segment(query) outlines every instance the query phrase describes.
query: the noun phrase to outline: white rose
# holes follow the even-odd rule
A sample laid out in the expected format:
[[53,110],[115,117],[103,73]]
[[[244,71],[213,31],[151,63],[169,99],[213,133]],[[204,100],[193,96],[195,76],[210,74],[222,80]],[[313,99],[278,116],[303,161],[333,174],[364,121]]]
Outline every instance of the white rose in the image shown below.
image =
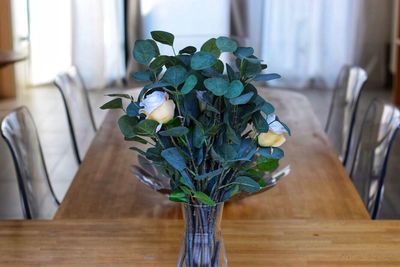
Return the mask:
[[173,101],[168,99],[169,98],[167,93],[159,91],[155,91],[148,95],[140,102],[140,106],[143,107],[142,113],[146,114],[146,118],[152,120],[156,121],[161,124],[164,124],[174,118],[175,105]]
[[286,140],[283,134],[277,134],[271,131],[269,131],[265,133],[261,133],[258,137],[258,144],[263,147],[278,147],[285,143]]

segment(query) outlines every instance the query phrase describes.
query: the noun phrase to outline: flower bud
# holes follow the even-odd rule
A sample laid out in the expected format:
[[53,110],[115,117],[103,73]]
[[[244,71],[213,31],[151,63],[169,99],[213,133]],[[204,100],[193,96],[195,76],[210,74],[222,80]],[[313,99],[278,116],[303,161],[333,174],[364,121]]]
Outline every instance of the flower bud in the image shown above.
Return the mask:
[[143,113],[147,114],[145,118],[156,121],[161,124],[164,124],[173,119],[175,110],[175,105],[173,101],[168,99],[168,94],[164,92],[156,91],[146,96],[140,104],[143,108]]
[[265,133],[261,133],[258,137],[258,144],[263,147],[278,147],[285,143],[286,140],[283,134],[278,134],[271,131],[269,131]]

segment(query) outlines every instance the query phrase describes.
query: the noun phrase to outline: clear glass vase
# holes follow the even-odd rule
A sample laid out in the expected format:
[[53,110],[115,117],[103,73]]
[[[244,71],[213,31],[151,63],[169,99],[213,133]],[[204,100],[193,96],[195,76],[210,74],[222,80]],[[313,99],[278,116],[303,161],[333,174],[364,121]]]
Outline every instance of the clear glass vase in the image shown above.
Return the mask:
[[177,266],[194,267],[216,267],[227,266],[227,259],[221,232],[221,222],[223,210],[223,203],[220,203],[213,206],[182,204],[182,208],[185,228],[183,238],[181,244]]

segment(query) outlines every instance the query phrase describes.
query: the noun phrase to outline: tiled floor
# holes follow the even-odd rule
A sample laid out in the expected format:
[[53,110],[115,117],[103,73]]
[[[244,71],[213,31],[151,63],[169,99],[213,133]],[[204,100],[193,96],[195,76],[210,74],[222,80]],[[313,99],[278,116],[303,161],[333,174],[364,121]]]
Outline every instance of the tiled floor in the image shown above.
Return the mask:
[[[11,101],[0,101],[0,117],[13,107],[22,104],[26,105],[31,111],[37,126],[51,180],[58,198],[62,200],[78,168],[78,166],[72,150],[71,139],[69,134],[66,116],[62,100],[58,91],[52,86],[44,87],[27,90],[19,102]],[[0,218],[22,218],[21,209],[19,203],[19,197],[15,181],[14,167],[7,147],[5,146],[4,142],[0,137]],[[311,89],[299,91],[309,99],[323,128],[324,127],[328,112],[332,92],[323,90]],[[90,98],[95,117],[96,123],[99,126],[106,113],[97,108],[106,100],[105,91],[90,91]],[[390,97],[390,92],[383,89],[377,90],[373,88],[368,88],[367,92],[363,96],[362,103],[366,103],[371,99],[376,96],[382,97],[388,100]],[[392,196],[389,200],[390,206],[386,212],[389,216],[393,209],[400,208],[395,201],[400,201],[399,196],[399,179],[393,179],[397,184],[397,189],[388,190]],[[365,110],[367,104],[362,104],[360,109]],[[110,89],[110,92],[120,91],[122,89]],[[400,144],[397,144],[399,150]]]

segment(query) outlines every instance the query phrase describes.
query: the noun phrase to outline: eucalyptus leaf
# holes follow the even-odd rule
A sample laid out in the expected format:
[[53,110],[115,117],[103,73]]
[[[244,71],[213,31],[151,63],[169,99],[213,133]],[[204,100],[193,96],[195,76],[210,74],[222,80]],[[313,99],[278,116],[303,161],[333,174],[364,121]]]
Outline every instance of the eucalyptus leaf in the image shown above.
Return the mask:
[[216,41],[216,46],[223,52],[233,52],[237,49],[237,45],[236,41],[233,40],[227,37],[219,37]]
[[175,87],[176,88],[185,81],[187,73],[186,69],[182,66],[178,65],[176,66],[175,66],[168,68],[164,75],[162,79],[162,81],[167,83]]
[[140,81],[150,81],[152,77],[152,73],[148,70],[144,71],[134,72],[132,76],[135,80]]
[[185,127],[175,127],[173,128],[162,131],[161,131],[157,134],[160,134],[162,136],[168,136],[177,137],[185,135],[190,131]]
[[230,83],[229,88],[227,92],[224,96],[229,99],[238,97],[239,96],[240,96],[244,89],[244,87],[241,81],[239,80],[235,80]]
[[269,128],[269,126],[266,120],[262,115],[260,112],[254,112],[252,116],[253,124],[256,129],[259,133],[268,132]]
[[179,171],[183,171],[186,167],[186,165],[185,160],[176,147],[172,147],[166,149],[161,152],[161,156],[174,168]]
[[152,31],[151,34],[152,38],[156,41],[161,43],[164,44],[172,46],[174,42],[174,35],[168,32],[162,31]]
[[123,105],[122,100],[121,98],[116,98],[114,99],[109,101],[100,107],[100,109],[104,109],[102,110],[109,109],[123,109]]
[[185,193],[179,190],[180,191],[175,191],[171,192],[171,194],[169,196],[169,200],[176,202],[182,202],[187,203],[188,201],[188,199]]
[[201,51],[206,52],[207,52],[213,55],[217,58],[220,56],[221,52],[219,48],[218,48],[216,44],[216,40],[215,38],[211,38],[202,45],[201,50]]
[[221,174],[224,170],[224,168],[221,168],[216,170],[200,175],[195,177],[196,180],[201,181],[203,180],[212,178]]
[[146,119],[141,121],[135,126],[135,129],[134,129],[137,135],[146,136],[154,136],[156,129],[158,125],[158,122],[151,120]]
[[254,81],[268,81],[281,78],[281,76],[280,75],[275,73],[270,73],[272,74],[261,74],[257,75],[254,79]]
[[273,171],[278,168],[279,164],[279,160],[274,158],[267,158],[262,156],[258,158],[257,159],[257,168],[262,171],[269,171],[269,172]]
[[284,151],[281,149],[277,147],[268,147],[264,148],[259,148],[257,152],[264,157],[270,159],[280,159],[284,157]]
[[254,95],[254,93],[252,92],[248,92],[250,93],[247,93],[235,98],[231,98],[230,101],[231,104],[234,105],[243,105],[248,103]]
[[192,55],[193,54],[197,51],[196,47],[192,46],[188,46],[179,51],[179,54],[188,54]]
[[215,95],[218,96],[222,96],[227,93],[229,88],[229,84],[225,79],[221,78],[210,78],[205,80],[204,81],[204,86]]
[[135,136],[136,135],[135,128],[138,122],[138,119],[135,117],[129,117],[128,115],[124,115],[120,117],[118,121],[118,125],[121,131],[125,138],[130,138]]
[[183,86],[181,90],[182,94],[187,94],[193,89],[194,89],[197,84],[197,79],[196,75],[192,74],[187,77]]
[[197,191],[193,193],[193,197],[200,201],[201,202],[207,205],[211,205],[209,206],[215,205],[215,203],[209,196],[202,192],[198,191]]
[[157,57],[150,63],[149,68],[154,71],[155,70],[157,70],[165,65],[170,59],[170,57],[169,56],[161,55]]
[[241,59],[244,58],[248,57],[252,55],[253,55],[254,51],[255,50],[251,47],[238,47],[236,51],[235,50],[234,55]]
[[257,192],[261,189],[259,184],[251,178],[246,176],[239,176],[233,181],[237,184],[238,184],[241,190],[246,192],[251,193]]
[[139,63],[142,64],[146,65],[150,63],[151,61],[157,54],[156,50],[153,45],[149,40],[137,40],[134,45],[133,54],[134,59]]
[[138,104],[134,102],[132,102],[127,106],[126,111],[127,115],[131,117],[135,117],[139,115],[139,112],[140,108]]
[[199,51],[201,52],[197,52],[192,56],[191,63],[191,68],[194,70],[201,70],[206,69],[212,66],[216,63],[217,59],[213,54],[207,52]]

